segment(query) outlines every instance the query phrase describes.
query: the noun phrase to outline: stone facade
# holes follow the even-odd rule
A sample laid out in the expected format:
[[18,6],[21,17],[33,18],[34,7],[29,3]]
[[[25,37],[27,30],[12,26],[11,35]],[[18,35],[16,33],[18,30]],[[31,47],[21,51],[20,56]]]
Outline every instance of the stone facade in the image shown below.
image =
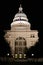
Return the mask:
[[[23,13],[22,8],[20,5],[19,12],[15,15],[15,17],[14,17],[13,22],[11,23],[11,30],[7,30],[5,36],[4,36],[6,40],[9,44],[11,49],[12,55],[14,57],[14,54],[16,58],[17,54],[19,54],[21,59],[21,55],[20,54],[23,54],[19,52],[17,53],[14,52],[17,51],[17,50],[14,49],[19,49],[18,51],[20,50],[19,48],[21,47],[22,51],[21,52],[25,52],[23,51],[25,49],[25,47],[30,48],[31,46],[34,46],[36,42],[38,42],[39,37],[38,37],[38,31],[37,30],[31,30],[30,26],[31,27],[31,24],[28,22],[27,16]],[[25,53],[23,53],[25,58]],[[23,46],[24,43],[27,43]],[[16,47],[16,44],[17,44],[17,47]],[[22,49],[23,47],[24,49]],[[25,41],[23,42],[23,41]],[[22,45],[20,46],[20,45]],[[16,55],[15,55],[16,54]]]

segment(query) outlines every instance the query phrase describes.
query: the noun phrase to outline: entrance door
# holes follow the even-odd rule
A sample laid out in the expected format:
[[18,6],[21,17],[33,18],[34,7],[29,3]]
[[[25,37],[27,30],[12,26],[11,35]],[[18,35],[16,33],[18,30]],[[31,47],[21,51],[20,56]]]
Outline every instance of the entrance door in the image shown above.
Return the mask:
[[15,42],[15,57],[18,58],[23,58],[24,57],[26,45],[26,40],[22,37],[20,37],[16,39]]

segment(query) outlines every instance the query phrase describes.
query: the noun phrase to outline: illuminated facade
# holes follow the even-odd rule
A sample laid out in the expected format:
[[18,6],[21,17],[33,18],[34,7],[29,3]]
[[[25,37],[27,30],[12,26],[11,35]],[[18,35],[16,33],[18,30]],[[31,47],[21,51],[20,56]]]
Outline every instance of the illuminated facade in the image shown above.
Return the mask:
[[12,56],[16,58],[25,58],[26,57],[25,50],[26,48],[30,48],[30,47],[35,45],[36,41],[37,43],[39,38],[38,37],[38,31],[36,30],[31,30],[31,25],[28,21],[28,19],[25,13],[23,13],[23,9],[20,4],[19,11],[15,16],[12,23],[11,24],[11,30],[7,30],[5,36],[4,36],[6,40],[9,44],[11,49]]

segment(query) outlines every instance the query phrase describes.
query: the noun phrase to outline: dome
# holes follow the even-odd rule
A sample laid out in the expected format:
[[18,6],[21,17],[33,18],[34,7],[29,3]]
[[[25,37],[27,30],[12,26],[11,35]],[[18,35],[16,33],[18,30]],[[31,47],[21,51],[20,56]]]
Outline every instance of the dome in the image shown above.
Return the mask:
[[29,24],[28,19],[25,13],[24,14],[22,10],[24,9],[21,7],[21,6],[20,4],[19,11],[15,16],[12,23],[11,22],[11,26],[17,25],[21,25],[19,24],[24,25],[30,25],[30,22]]
[[25,13],[21,12],[23,13],[18,13],[14,16],[16,17],[20,17],[19,16],[23,17],[27,17]]

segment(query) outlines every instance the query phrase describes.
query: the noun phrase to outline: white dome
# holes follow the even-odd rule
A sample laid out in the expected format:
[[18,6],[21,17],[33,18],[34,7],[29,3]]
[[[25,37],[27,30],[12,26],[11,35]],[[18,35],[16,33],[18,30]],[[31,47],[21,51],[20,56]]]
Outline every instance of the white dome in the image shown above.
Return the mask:
[[18,13],[14,16],[16,17],[20,16],[23,17],[27,17],[25,13],[21,12],[23,13]]
[[12,23],[11,22],[11,26],[13,26],[17,24],[18,26],[18,24],[25,25],[30,25],[30,22],[29,24],[28,19],[25,13],[23,13],[22,9],[23,9],[20,4],[19,11],[15,16]]
[[23,13],[17,13],[14,18],[13,21],[13,22],[21,20],[19,21],[28,21],[27,16]]
[[30,25],[30,23],[23,21],[18,21],[14,22],[10,25],[12,26],[17,24],[18,25],[24,25],[22,24],[26,25]]

